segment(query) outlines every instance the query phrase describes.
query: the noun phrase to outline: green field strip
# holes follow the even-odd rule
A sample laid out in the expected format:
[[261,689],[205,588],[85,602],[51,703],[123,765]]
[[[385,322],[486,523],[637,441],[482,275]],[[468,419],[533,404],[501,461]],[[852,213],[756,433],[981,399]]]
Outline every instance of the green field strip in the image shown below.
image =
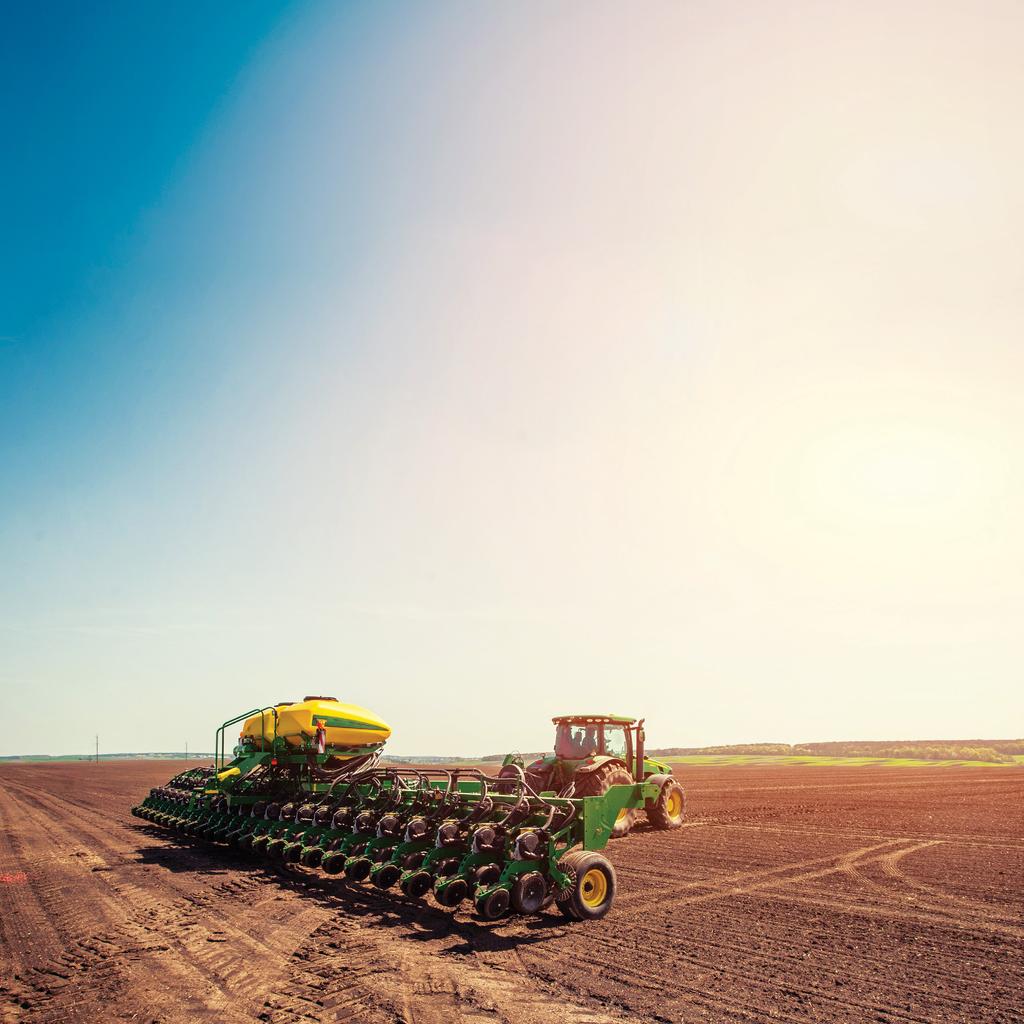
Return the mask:
[[1024,764],[1024,755],[1016,755],[1014,763],[953,759],[935,760],[857,756],[777,755],[678,755],[663,757],[664,761],[675,764],[686,764],[696,766],[778,766],[877,767],[988,767],[1014,768]]

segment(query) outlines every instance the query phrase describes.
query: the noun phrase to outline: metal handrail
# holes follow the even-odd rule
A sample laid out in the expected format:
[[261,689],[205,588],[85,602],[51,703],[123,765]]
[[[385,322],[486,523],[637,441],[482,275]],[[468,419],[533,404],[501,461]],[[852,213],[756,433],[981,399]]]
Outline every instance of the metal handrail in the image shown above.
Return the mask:
[[245,720],[257,714],[261,715],[261,740],[266,741],[266,713],[270,712],[273,717],[274,730],[272,744],[277,742],[278,713],[274,705],[261,708],[256,708],[239,715],[223,723],[218,729],[215,736],[215,759],[216,769],[219,773],[223,769],[225,762],[224,737],[226,728]]

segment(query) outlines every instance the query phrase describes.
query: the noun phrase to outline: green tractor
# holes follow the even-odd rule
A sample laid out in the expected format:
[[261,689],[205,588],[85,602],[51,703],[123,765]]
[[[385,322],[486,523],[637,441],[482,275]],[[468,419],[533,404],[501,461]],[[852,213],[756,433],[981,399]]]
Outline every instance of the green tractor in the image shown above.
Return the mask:
[[[645,782],[658,785],[657,796],[646,800],[644,806],[648,821],[657,829],[678,829],[685,819],[685,793],[668,764],[644,755],[644,720],[615,715],[566,715],[553,718],[556,729],[553,754],[526,765],[520,754],[509,754],[503,761],[502,776],[512,779],[523,773],[528,786],[537,794],[546,793],[575,797],[602,796],[610,787]],[[627,836],[635,822],[638,810],[625,806],[619,813],[611,834],[613,838]]]

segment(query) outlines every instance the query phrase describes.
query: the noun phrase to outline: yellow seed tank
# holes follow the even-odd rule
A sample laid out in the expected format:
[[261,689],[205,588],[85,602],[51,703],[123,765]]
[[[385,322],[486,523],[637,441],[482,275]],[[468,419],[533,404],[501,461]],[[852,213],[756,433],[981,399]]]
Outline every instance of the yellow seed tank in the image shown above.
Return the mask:
[[[332,698],[322,697],[307,697],[302,702],[277,704],[276,736],[285,740],[292,746],[300,747],[316,738],[318,725],[322,724],[326,731],[326,745],[333,747],[357,748],[361,747],[376,748],[385,742],[391,734],[391,728],[373,712],[359,706],[340,702]],[[272,740],[275,734],[274,714],[269,710],[246,719],[241,730],[241,739],[250,739],[258,745],[261,739]]]

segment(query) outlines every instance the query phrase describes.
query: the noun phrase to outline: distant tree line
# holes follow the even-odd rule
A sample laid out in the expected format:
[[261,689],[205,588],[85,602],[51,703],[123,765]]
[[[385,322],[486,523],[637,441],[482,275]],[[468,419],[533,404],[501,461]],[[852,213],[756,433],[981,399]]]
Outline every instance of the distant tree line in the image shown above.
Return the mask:
[[[755,743],[694,747],[677,747],[648,749],[647,753],[655,757],[693,755],[788,755],[854,757],[911,758],[925,760],[973,760],[994,763],[1014,763],[1014,755],[1024,755],[1024,739],[1006,740],[972,740],[840,741],[796,744],[776,743]],[[389,761],[403,763],[455,764],[501,762],[506,754],[492,754],[477,758],[430,756],[408,757],[385,757]],[[523,752],[522,756],[527,763],[546,755],[540,752]]]
[[755,755],[798,755],[854,757],[913,758],[925,760],[975,760],[996,763],[1013,763],[1015,755],[1024,755],[1024,739],[1008,740],[973,740],[871,741],[841,741],[795,744],[769,743],[723,745],[706,747],[660,748],[649,752],[655,756],[676,756],[700,754],[717,755],[738,754]]
[[713,746],[696,748],[659,748],[646,751],[654,757],[700,754],[717,755],[735,754],[754,755],[790,755],[797,751],[792,745],[779,743],[751,743]]

